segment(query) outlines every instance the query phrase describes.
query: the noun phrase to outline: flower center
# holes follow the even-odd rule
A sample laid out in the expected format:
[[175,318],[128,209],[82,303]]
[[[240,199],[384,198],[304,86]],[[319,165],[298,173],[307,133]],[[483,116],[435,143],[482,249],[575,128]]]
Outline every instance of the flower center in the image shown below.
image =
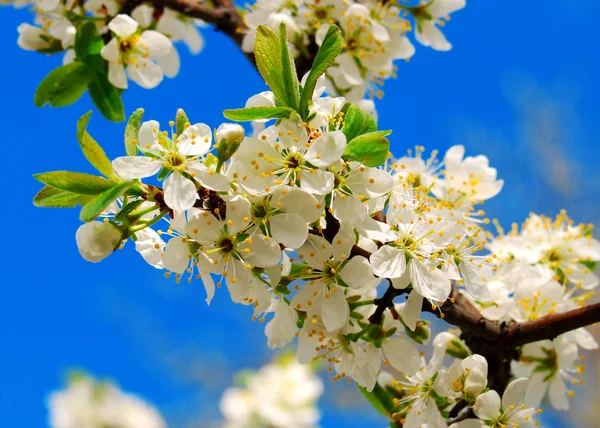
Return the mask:
[[168,155],[167,159],[167,163],[171,166],[176,167],[181,165],[185,163],[185,157],[179,153],[172,153]]
[[302,165],[304,161],[303,157],[298,153],[290,153],[285,160],[286,165],[289,169],[293,169],[298,167]]
[[222,254],[226,255],[230,254],[234,251],[235,247],[235,245],[233,239],[229,236],[221,236],[217,241],[215,246],[219,249]]

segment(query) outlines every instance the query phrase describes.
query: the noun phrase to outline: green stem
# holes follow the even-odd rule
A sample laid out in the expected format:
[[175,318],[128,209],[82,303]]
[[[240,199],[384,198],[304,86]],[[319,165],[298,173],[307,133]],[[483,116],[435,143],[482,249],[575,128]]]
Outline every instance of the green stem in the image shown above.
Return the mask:
[[134,233],[145,228],[150,226],[156,223],[161,220],[164,216],[168,214],[169,211],[166,209],[163,211],[158,215],[152,219],[146,222],[144,222],[136,226],[130,228],[130,232]]

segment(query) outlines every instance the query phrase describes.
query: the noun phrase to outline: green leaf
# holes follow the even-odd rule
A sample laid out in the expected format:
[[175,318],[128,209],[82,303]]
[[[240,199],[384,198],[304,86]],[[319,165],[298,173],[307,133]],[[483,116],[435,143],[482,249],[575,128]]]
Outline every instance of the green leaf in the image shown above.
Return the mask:
[[286,91],[283,85],[283,73],[281,61],[281,48],[278,36],[271,30],[263,25],[258,25],[254,46],[254,50],[257,67],[261,75],[275,96],[276,100],[283,103],[286,98]]
[[291,114],[296,112],[292,108],[286,107],[249,107],[245,108],[225,110],[223,114],[228,119],[239,122],[250,121],[260,119],[270,119],[275,118],[279,119],[284,118],[289,118]]
[[303,119],[306,120],[309,113],[309,109],[310,105],[318,78],[326,72],[342,49],[342,39],[340,30],[336,25],[330,26],[324,39],[317,53],[303,89],[300,101],[299,110]]
[[134,183],[133,181],[121,183],[105,191],[84,205],[80,214],[80,219],[83,221],[88,222],[93,220],[111,203],[126,192]]
[[124,139],[126,152],[128,156],[136,156],[138,152],[137,146],[137,142],[139,131],[141,126],[142,120],[144,113],[144,109],[138,108],[130,117],[126,126],[125,131]]
[[86,64],[77,61],[72,63],[59,67],[54,70],[47,75],[37,88],[34,100],[34,104],[38,107],[42,107],[48,103],[52,106],[57,107],[66,106],[71,104],[78,100],[84,93],[88,85],[94,77],[94,73],[89,68]]
[[115,186],[114,182],[102,177],[90,175],[90,174],[67,171],[56,171],[44,173],[34,174],[33,177],[43,183],[60,189],[79,194],[93,195],[97,195]]
[[285,99],[283,100],[284,104],[298,111],[300,99],[300,92],[299,83],[294,60],[289,50],[287,39],[287,29],[285,23],[281,22],[279,27],[280,33],[280,40],[281,60],[282,68],[283,88],[285,91]]
[[104,74],[95,74],[93,80],[89,83],[88,90],[91,98],[94,104],[105,118],[114,122],[121,122],[125,120],[124,106],[121,97],[121,91],[110,83]]
[[389,141],[384,137],[392,132],[390,131],[377,131],[361,135],[351,140],[347,146],[343,156],[344,160],[359,162],[369,167],[375,167],[380,165],[386,161],[389,151]]
[[77,131],[77,138],[84,154],[88,161],[101,173],[110,178],[117,178],[110,161],[101,147],[90,135],[86,130],[88,122],[92,112],[90,111],[81,117],[78,122]]
[[183,109],[181,109],[181,108],[177,110],[176,119],[176,132],[178,136],[180,135],[184,132],[186,123],[190,123],[188,118],[186,114]]
[[344,120],[344,124],[342,131],[346,136],[348,142],[363,134],[376,131],[377,126],[375,121],[371,115],[363,111],[358,105],[353,103],[348,108],[345,113]]
[[47,185],[34,197],[33,204],[38,207],[61,208],[71,208],[77,205],[84,205],[94,197],[90,195],[83,195],[70,192]]
[[358,389],[371,405],[380,413],[385,416],[389,418],[395,410],[395,408],[392,395],[377,383],[371,392],[368,391],[363,387],[357,384]]
[[99,54],[104,46],[104,42],[98,33],[96,23],[92,22],[87,22],[78,29],[76,34],[74,47],[77,58],[85,62],[88,56],[97,55]]

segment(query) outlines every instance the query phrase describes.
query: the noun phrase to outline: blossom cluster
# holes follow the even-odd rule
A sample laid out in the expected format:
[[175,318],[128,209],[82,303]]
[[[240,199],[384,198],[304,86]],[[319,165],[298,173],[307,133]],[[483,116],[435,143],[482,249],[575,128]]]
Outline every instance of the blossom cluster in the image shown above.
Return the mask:
[[36,0],[30,4],[34,12],[34,25],[23,23],[18,28],[18,44],[22,49],[46,53],[65,52],[63,64],[71,63],[76,57],[75,48],[77,33],[85,22],[93,22],[101,35],[109,36],[110,40],[101,50],[101,55],[109,64],[108,81],[117,88],[124,89],[128,87],[127,77],[144,88],[155,88],[162,80],[164,75],[171,77],[178,75],[180,64],[179,55],[172,42],[183,41],[194,55],[203,49],[203,39],[198,29],[198,25],[203,25],[202,21],[190,18],[167,8],[156,10],[151,6],[144,4],[138,5],[130,15],[118,14],[121,6],[117,0],[90,0],[83,2],[77,2],[73,0]]
[[71,375],[66,389],[53,392],[49,395],[47,402],[49,413],[48,423],[51,428],[98,428],[109,427],[132,428],[166,428],[166,424],[157,410],[137,396],[123,391],[110,382],[99,381],[86,374],[80,373],[75,373]]
[[264,366],[256,372],[245,372],[241,374],[242,385],[228,388],[224,392],[221,398],[220,408],[225,420],[222,426],[233,428],[248,428],[262,426],[267,426],[293,428],[308,428],[316,426],[320,416],[316,404],[323,391],[322,381],[316,376],[310,366],[300,364],[292,357],[284,356]]
[[[132,114],[126,129],[126,154],[111,161],[85,130],[89,114],[79,119],[78,138],[85,156],[106,178],[61,171],[35,175],[46,186],[35,198],[36,205],[61,207],[83,205],[80,218],[85,222],[75,234],[79,251],[85,259],[97,263],[131,241],[144,260],[176,281],[202,282],[209,305],[218,288],[225,288],[233,302],[251,307],[253,320],[266,321],[267,346],[275,350],[297,341],[296,357],[301,364],[325,361],[334,381],[356,382],[366,394],[387,394],[388,415],[408,428],[449,426],[449,409],[460,402],[469,404],[478,418],[455,426],[534,426],[536,408],[548,390],[552,406],[567,409],[569,392],[564,382],[578,384],[575,374],[584,370],[577,360],[579,348],[596,349],[598,345],[583,327],[546,341],[522,345],[511,368],[515,379],[507,387],[501,400],[496,390],[488,391],[488,363],[482,355],[473,354],[455,334],[443,333],[433,339],[434,355],[427,363],[418,347],[429,342],[430,330],[420,311],[426,306],[435,311],[460,292],[490,320],[508,323],[530,320],[571,309],[585,302],[598,282],[591,271],[600,259],[600,243],[592,237],[590,225],[575,225],[562,212],[555,222],[533,215],[522,229],[496,237],[483,229],[490,223],[480,205],[499,194],[504,184],[485,156],[465,156],[464,146],[452,146],[439,161],[435,152],[426,160],[422,146],[395,160],[389,153],[388,131],[379,130],[370,111],[341,97],[325,96],[326,69],[343,49],[340,29],[330,27],[312,70],[299,82],[289,56],[286,25],[280,25],[280,35],[260,26],[255,39],[257,64],[271,90],[250,97],[245,108],[224,112],[231,121],[255,121],[255,133],[249,137],[238,123],[223,123],[216,130],[203,123],[192,123],[181,109],[166,130],[155,120],[142,122],[142,109]],[[381,305],[379,287],[408,297],[403,303]],[[443,364],[446,353],[457,360],[447,368]],[[393,378],[385,380],[384,368]]]
[[344,96],[351,101],[357,102],[366,97],[372,99],[383,95],[382,87],[385,79],[396,76],[397,69],[396,60],[408,60],[415,54],[415,47],[408,36],[412,31],[419,44],[441,51],[449,51],[452,46],[441,30],[450,19],[451,14],[465,7],[466,0],[430,0],[421,2],[358,0],[297,0],[287,1],[257,0],[243,17],[249,29],[244,38],[242,49],[247,52],[252,52],[256,30],[261,24],[276,30],[282,21],[287,26],[289,42],[294,46],[296,57],[310,57],[312,46],[321,45],[329,27],[336,24],[342,31],[344,43],[342,52],[328,72],[328,93]]

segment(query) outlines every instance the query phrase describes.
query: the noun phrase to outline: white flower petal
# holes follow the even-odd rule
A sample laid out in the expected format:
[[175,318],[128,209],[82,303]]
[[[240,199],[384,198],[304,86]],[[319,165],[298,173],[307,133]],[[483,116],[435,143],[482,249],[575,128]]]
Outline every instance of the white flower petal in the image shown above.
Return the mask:
[[301,189],[311,194],[318,195],[324,195],[332,191],[334,187],[334,175],[328,171],[323,171],[316,169],[317,170],[307,171],[303,170],[300,175],[300,185]]
[[305,156],[308,161],[315,166],[320,167],[326,167],[331,165],[339,160],[343,154],[346,148],[346,135],[341,131],[332,131],[319,136],[310,146]]
[[119,60],[120,54],[118,46],[118,40],[114,37],[109,43],[102,48],[101,52],[101,56],[106,60],[110,62],[115,62]]
[[116,34],[119,38],[127,37],[135,33],[138,27],[138,22],[137,22],[129,16],[124,14],[120,14],[111,20],[107,27]]
[[165,268],[176,273],[183,273],[187,268],[190,262],[190,252],[186,239],[181,237],[173,237],[168,243],[165,251],[162,256],[162,261]]
[[164,182],[164,199],[167,206],[176,211],[186,211],[194,206],[198,196],[195,184],[189,179],[178,173],[172,173]]
[[321,313],[324,325],[328,331],[333,332],[339,330],[345,326],[349,318],[349,307],[341,287],[334,287],[329,293],[329,298],[326,293],[321,305]]
[[386,357],[392,366],[397,370],[408,375],[413,375],[419,371],[421,364],[421,358],[419,352],[416,347],[406,340],[399,338],[393,338],[383,342],[383,348]]
[[365,257],[357,256],[349,260],[340,273],[341,278],[350,288],[359,289],[373,283],[375,279],[372,272],[371,266]]
[[159,85],[163,79],[164,74],[160,66],[150,61],[142,59],[138,59],[137,63],[128,65],[127,72],[130,78],[140,86],[147,89],[152,89]]
[[[258,234],[254,234],[251,238],[251,243],[244,242],[240,244],[241,253],[245,261],[249,263],[253,266],[264,267],[272,267],[279,263],[281,259],[281,250],[278,243],[273,239],[264,235]],[[246,253],[246,249],[251,250]]]
[[417,292],[414,289],[409,295],[405,304],[401,315],[404,322],[408,328],[412,331],[415,329],[422,309],[423,297]]
[[113,168],[119,176],[127,180],[144,178],[152,176],[159,172],[163,164],[162,160],[141,156],[126,156],[120,157],[112,161]]
[[526,378],[519,378],[512,381],[507,387],[503,395],[502,400],[502,409],[506,412],[511,405],[518,407],[523,403],[525,398],[525,394],[529,384],[529,380]]
[[406,259],[404,250],[394,247],[388,245],[384,245],[371,255],[370,259],[374,274],[383,278],[401,278],[406,269]]
[[483,420],[496,420],[499,415],[501,403],[501,400],[497,392],[493,390],[487,392],[478,396],[474,405],[473,410],[477,417]]
[[162,261],[162,255],[166,244],[162,239],[158,233],[151,228],[148,227],[137,232],[136,233],[137,240],[135,242],[136,251],[143,257],[146,262],[158,269],[164,268]]
[[120,89],[128,89],[128,84],[127,77],[123,65],[117,62],[110,61],[108,65],[108,79],[111,84],[116,87]]
[[146,46],[148,49],[149,58],[156,59],[163,57],[166,57],[173,49],[173,45],[168,37],[161,33],[153,30],[147,30],[142,33],[140,37],[139,42]]
[[204,155],[210,150],[212,142],[212,132],[209,126],[203,123],[198,123],[188,127],[177,139],[178,145],[178,151],[182,154],[192,156]]
[[308,236],[308,227],[306,222],[299,214],[291,213],[281,213],[272,217],[269,222],[272,235],[274,239],[288,248],[296,249],[302,246]]

